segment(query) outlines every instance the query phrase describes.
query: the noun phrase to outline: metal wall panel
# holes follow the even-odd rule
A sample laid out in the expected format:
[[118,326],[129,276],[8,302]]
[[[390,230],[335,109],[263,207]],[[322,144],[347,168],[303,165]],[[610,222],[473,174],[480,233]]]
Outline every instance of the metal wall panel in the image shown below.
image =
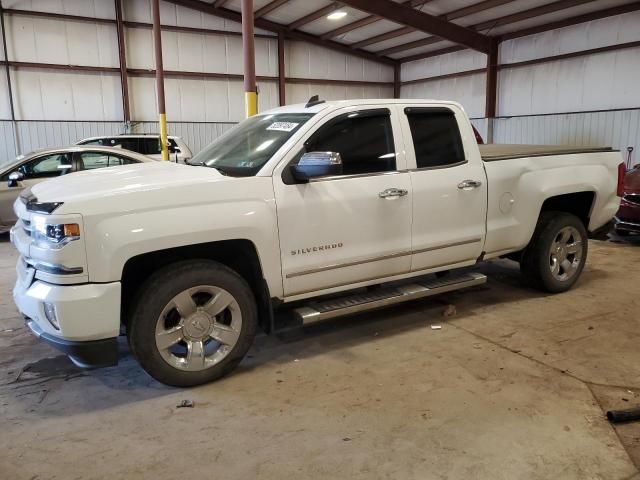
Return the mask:
[[[218,137],[235,126],[237,124],[231,122],[219,123],[200,123],[188,122],[180,123],[168,122],[168,134],[182,137],[191,150],[194,155],[196,154]],[[132,133],[158,133],[158,122],[140,122],[132,125]]]
[[341,80],[393,82],[393,67],[358,57],[344,54],[315,45],[297,41],[287,41],[285,45],[285,58],[287,59],[285,73],[287,77]]
[[15,147],[14,133],[13,126],[13,122],[0,120],[0,165],[12,161],[17,155]]
[[605,146],[610,146],[623,151],[626,160],[627,147],[633,147],[632,163],[640,163],[640,156],[638,152],[640,145],[640,108],[630,110],[536,116],[527,116],[507,118],[497,118],[494,122],[494,143],[555,144]]
[[2,0],[3,7],[8,9],[31,10],[53,13],[75,15],[91,17],[114,19],[115,15],[114,5],[113,1],[105,0],[6,0]]
[[38,69],[12,69],[11,74],[16,116],[17,120],[71,120],[116,121],[122,118],[122,109],[119,74],[113,73],[73,72]]
[[437,80],[428,80],[423,82],[401,86],[401,98],[422,99],[451,100],[458,102],[462,105],[469,117],[475,118],[484,117],[485,109],[485,100],[486,76],[482,73],[473,75]]
[[71,65],[80,65],[118,67],[118,56],[116,30],[115,25],[98,24],[87,22],[76,22],[50,18],[31,17],[20,15],[6,15],[5,20],[7,35],[7,49],[9,59],[15,61],[49,63]]
[[374,86],[331,85],[309,84],[295,83],[286,85],[287,104],[306,103],[312,95],[316,95],[325,100],[361,99],[368,98],[393,98],[393,87]]
[[485,54],[469,50],[462,51],[425,59],[403,63],[401,69],[401,80],[404,82],[422,78],[436,76],[477,69],[486,67],[487,58]]

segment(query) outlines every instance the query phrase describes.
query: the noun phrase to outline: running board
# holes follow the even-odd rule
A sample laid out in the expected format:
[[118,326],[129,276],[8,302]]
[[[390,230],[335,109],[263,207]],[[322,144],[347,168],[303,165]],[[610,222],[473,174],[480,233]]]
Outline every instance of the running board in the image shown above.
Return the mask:
[[383,287],[377,290],[311,303],[293,310],[294,314],[306,325],[341,316],[359,313],[395,304],[470,287],[486,283],[487,279],[485,275],[477,273],[465,273],[465,274],[438,279],[421,281],[390,287]]

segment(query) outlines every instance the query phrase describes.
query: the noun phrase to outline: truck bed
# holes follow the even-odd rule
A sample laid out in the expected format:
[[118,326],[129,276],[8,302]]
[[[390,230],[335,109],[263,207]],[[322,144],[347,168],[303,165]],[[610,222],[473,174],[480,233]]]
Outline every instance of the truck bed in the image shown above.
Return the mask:
[[560,155],[603,152],[610,152],[614,150],[610,147],[598,147],[580,146],[558,145],[531,145],[509,144],[489,144],[485,145],[479,145],[480,153],[483,161],[487,162],[528,157]]

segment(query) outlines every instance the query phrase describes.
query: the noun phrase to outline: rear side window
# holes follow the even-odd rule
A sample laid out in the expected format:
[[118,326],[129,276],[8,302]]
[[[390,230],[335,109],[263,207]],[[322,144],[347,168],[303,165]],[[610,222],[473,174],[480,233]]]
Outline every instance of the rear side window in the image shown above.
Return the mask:
[[153,155],[161,153],[159,137],[151,137],[149,138],[143,138],[139,139],[140,147],[139,153],[147,155]]
[[322,151],[338,152],[343,160],[343,175],[373,173],[396,170],[394,141],[389,112],[386,108],[366,111],[354,112],[337,117],[324,126],[305,143],[305,152]]
[[465,162],[464,150],[458,126],[454,112],[446,108],[416,108],[410,107],[405,109],[411,131],[418,168],[433,168],[450,166]]

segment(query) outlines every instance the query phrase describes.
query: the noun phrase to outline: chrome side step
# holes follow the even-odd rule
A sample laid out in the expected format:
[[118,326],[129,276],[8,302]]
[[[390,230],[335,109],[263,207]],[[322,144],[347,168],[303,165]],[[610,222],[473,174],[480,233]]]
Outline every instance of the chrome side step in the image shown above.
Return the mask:
[[470,287],[486,283],[487,279],[485,275],[477,273],[466,273],[464,274],[438,279],[413,282],[396,286],[385,287],[371,292],[365,292],[319,302],[314,302],[307,305],[293,310],[294,314],[306,325],[328,319],[346,315],[358,313],[412,300]]

